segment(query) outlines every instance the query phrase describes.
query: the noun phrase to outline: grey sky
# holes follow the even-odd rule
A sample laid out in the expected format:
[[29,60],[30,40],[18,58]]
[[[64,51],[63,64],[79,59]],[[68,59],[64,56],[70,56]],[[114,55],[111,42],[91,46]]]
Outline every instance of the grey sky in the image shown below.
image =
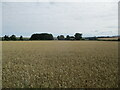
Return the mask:
[[2,3],[2,16],[3,14],[2,21],[2,26],[3,35],[7,34],[8,35],[14,34],[18,36],[21,35],[25,36],[29,36],[33,33],[40,32],[46,32],[51,33],[56,36],[57,35],[63,34],[65,35],[69,34],[70,35],[74,35],[75,32],[82,32],[84,36],[92,36],[111,35],[117,35],[118,33],[118,4],[113,2],[90,2],[86,3],[82,2],[39,2],[21,2],[23,3],[17,2],[6,2]]
[[0,37],[2,34],[2,3],[0,3]]

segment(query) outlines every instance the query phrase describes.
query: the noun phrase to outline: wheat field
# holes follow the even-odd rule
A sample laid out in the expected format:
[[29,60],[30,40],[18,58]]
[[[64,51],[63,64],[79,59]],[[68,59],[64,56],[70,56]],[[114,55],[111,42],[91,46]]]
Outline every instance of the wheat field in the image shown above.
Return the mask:
[[118,40],[118,37],[114,37],[112,38],[98,38],[98,40]]
[[118,42],[106,41],[3,41],[2,44],[2,82],[3,88],[117,88],[118,86]]

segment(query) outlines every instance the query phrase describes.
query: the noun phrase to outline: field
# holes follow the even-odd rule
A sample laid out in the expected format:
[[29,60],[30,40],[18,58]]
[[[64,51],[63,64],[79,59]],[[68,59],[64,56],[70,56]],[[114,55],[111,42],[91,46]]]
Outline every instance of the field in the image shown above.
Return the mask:
[[98,40],[118,40],[118,37],[114,37],[112,38],[98,38]]
[[3,69],[2,74],[3,74],[2,79],[3,88],[49,88],[100,88],[117,88],[118,86],[118,71],[118,42],[106,41],[4,41],[2,44],[3,51],[2,58],[2,64],[3,62],[2,69]]

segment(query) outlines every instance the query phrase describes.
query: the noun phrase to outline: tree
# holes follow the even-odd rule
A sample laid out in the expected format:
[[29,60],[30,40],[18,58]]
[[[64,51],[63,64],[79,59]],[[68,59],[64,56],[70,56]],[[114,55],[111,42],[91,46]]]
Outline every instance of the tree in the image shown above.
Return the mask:
[[31,40],[53,40],[54,39],[52,34],[44,33],[40,33],[42,34],[33,34],[30,39]]
[[75,40],[80,40],[82,38],[82,34],[80,33],[75,33],[74,37],[75,35]]
[[15,35],[11,35],[13,36],[10,36],[10,40],[17,40],[17,39]]
[[65,40],[64,35],[61,35],[57,37],[59,41],[60,40]]
[[57,36],[58,41],[59,40],[59,36]]
[[23,40],[23,36],[20,36],[20,40]]
[[2,39],[7,41],[10,40],[9,36],[5,35]]
[[68,34],[65,39],[68,40],[70,40],[70,36]]

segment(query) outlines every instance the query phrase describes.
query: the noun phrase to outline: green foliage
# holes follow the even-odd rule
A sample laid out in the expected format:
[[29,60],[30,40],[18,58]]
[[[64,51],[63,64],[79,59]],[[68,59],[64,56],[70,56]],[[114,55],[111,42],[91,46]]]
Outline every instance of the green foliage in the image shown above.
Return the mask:
[[61,35],[57,37],[59,41],[60,40],[65,40],[64,35]]
[[79,40],[82,39],[82,34],[80,33],[75,33],[74,37],[75,35],[75,40]]
[[68,34],[65,39],[66,40],[70,40],[70,36]]
[[40,33],[42,34],[33,34],[30,39],[31,40],[53,40],[54,39],[52,34],[44,33]]
[[1,39],[6,41],[10,40],[9,36],[6,35]]
[[15,35],[11,35],[13,36],[10,36],[10,40],[14,40],[13,41],[17,40],[16,36]]
[[22,37],[21,35],[19,40],[23,40],[23,35]]

